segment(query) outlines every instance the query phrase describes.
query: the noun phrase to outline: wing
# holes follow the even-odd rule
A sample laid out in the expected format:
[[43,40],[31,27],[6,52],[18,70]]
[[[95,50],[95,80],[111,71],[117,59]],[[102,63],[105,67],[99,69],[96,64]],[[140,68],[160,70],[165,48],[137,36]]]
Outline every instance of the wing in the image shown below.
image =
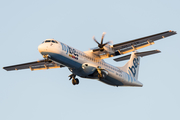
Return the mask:
[[125,42],[117,44],[115,44],[111,47],[115,50],[118,50],[119,52],[119,54],[125,54],[129,52],[143,48],[148,46],[154,44],[154,41],[160,40],[160,39],[168,37],[172,35],[177,34],[175,31],[168,31],[164,32],[156,34],[141,38]]
[[103,50],[105,51],[100,51],[97,49],[93,50],[93,52],[95,55],[99,55],[101,59],[103,59],[116,56],[119,55],[125,54],[142,48],[149,46],[154,44],[154,41],[156,41],[173,35],[178,34],[174,31],[167,31],[165,32],[164,32],[156,34],[141,38],[133,40],[128,41],[126,42],[115,44],[111,46],[109,46],[109,50],[110,52]]
[[32,71],[35,70],[40,70],[47,69],[58,68],[65,67],[65,66],[58,63],[56,63],[50,60],[39,60],[41,61],[37,61],[21,64],[15,65],[4,67],[2,68],[8,71],[16,70],[29,69]]

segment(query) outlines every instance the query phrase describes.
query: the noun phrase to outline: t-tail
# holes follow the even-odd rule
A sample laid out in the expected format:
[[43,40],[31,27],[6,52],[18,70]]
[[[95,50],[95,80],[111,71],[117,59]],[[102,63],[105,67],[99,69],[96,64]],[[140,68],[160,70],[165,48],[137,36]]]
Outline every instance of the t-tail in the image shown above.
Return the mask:
[[141,84],[138,80],[138,76],[140,63],[140,57],[142,57],[153,54],[161,52],[158,50],[151,50],[153,51],[139,52],[132,52],[132,54],[121,57],[114,59],[116,62],[125,60],[129,59],[129,60],[123,67],[119,67],[122,71],[126,72],[132,79],[133,77],[133,81],[135,81],[140,85],[138,86],[142,86],[142,82]]
[[120,67],[120,69],[128,74],[137,81],[138,79],[139,68],[140,62],[140,57],[135,54],[137,52],[132,52],[132,54],[130,56],[130,60],[122,67]]

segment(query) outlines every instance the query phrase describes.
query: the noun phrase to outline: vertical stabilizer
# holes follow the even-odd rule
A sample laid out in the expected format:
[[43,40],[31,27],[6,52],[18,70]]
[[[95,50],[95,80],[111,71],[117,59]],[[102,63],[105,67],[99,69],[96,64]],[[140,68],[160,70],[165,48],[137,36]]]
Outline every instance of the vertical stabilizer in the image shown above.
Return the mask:
[[121,70],[127,73],[131,76],[137,80],[138,80],[138,76],[140,61],[140,57],[136,56],[135,53],[137,52],[132,52],[130,59],[123,67],[119,67]]

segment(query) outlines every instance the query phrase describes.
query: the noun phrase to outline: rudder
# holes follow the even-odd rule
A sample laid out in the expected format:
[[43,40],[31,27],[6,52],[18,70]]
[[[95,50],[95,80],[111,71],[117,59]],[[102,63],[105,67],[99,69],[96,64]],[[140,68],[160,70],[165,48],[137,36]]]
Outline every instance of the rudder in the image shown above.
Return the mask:
[[132,52],[130,59],[123,67],[119,67],[120,69],[127,73],[131,76],[137,80],[138,80],[139,67],[140,63],[140,57],[134,54],[137,52]]

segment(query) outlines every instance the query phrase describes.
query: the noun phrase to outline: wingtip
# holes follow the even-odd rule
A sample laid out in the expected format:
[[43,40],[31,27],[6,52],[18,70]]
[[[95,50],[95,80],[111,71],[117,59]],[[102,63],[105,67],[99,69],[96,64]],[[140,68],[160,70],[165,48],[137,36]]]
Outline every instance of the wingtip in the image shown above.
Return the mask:
[[161,51],[157,49],[156,51],[158,52],[162,52]]
[[169,30],[169,32],[172,32],[176,34],[178,33],[175,31]]

